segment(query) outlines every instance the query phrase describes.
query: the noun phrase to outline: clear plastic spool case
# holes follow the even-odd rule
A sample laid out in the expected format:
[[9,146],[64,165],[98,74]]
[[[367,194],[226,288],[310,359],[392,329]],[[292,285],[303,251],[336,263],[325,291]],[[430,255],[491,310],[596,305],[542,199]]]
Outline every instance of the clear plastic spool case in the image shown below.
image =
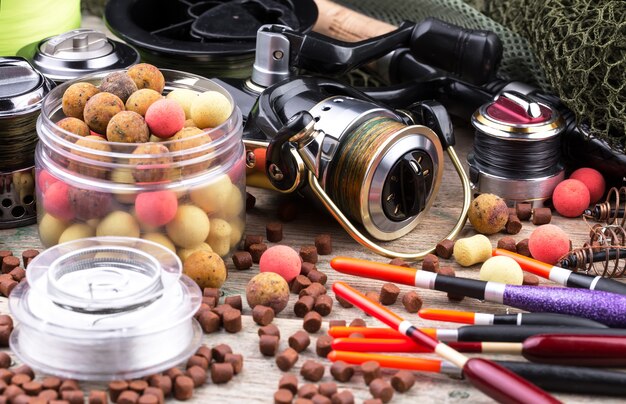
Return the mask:
[[12,292],[9,305],[12,314],[18,323],[10,338],[11,349],[25,363],[37,370],[62,377],[86,380],[108,380],[136,378],[155,373],[177,365],[189,358],[200,344],[202,333],[199,325],[193,316],[201,304],[202,294],[198,286],[189,278],[181,273],[181,263],[177,256],[165,247],[150,241],[124,237],[97,237],[78,240],[58,245],[43,252],[30,263],[26,276],[28,282],[22,282]]

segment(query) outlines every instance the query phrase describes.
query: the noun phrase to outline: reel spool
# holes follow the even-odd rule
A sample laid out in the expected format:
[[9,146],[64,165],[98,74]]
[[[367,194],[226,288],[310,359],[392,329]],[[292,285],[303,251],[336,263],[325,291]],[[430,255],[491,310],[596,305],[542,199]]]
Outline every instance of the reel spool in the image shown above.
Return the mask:
[[473,152],[468,155],[470,179],[473,187],[478,193],[492,193],[500,196],[510,204],[529,202],[535,207],[541,207],[545,201],[551,198],[554,189],[564,178],[564,168],[560,161],[560,135],[564,128],[564,124],[558,112],[550,106],[540,103],[529,97],[513,91],[504,91],[494,101],[480,107],[473,115],[471,121],[476,130],[475,135]]
[[318,13],[314,0],[276,0],[198,1],[192,2],[180,0],[110,0],[106,6],[105,17],[109,29],[116,35],[139,50],[144,61],[160,67],[186,71],[209,77],[249,78],[254,59],[257,30],[264,24],[276,23],[286,25],[299,32],[309,32],[317,19]]
[[36,122],[44,96],[51,90],[54,84],[36,70],[25,60],[19,57],[0,58],[0,131],[1,135],[0,140],[0,229],[18,227],[36,223],[35,194],[34,153],[37,141]]

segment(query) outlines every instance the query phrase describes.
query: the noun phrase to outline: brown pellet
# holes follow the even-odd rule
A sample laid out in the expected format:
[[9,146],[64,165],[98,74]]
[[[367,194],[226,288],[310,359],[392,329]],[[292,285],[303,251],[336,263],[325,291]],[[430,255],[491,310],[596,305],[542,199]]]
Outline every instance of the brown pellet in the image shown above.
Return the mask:
[[10,316],[6,314],[2,314],[1,316],[0,314],[0,326],[8,326],[11,328],[15,327],[12,319],[11,316]]
[[229,305],[225,304],[221,304],[211,309],[212,311],[220,317],[220,321],[223,325],[223,316],[226,311],[234,309],[233,308],[233,307]]
[[507,234],[518,234],[521,230],[523,226],[519,218],[515,215],[509,215],[508,221],[507,222],[505,226],[505,230]]
[[207,376],[207,371],[203,368],[199,366],[191,366],[186,371],[186,375],[190,377],[193,381],[196,388],[201,386],[205,384]]
[[302,330],[299,330],[288,338],[288,345],[299,353],[305,350],[310,344],[310,338],[308,333]]
[[211,309],[215,308],[217,305],[218,300],[216,297],[210,296],[203,296],[202,299],[202,304],[203,304]]
[[280,203],[277,209],[277,214],[279,219],[284,222],[288,222],[292,221],[296,219],[298,214],[298,205],[295,201],[289,200],[285,200]]
[[212,353],[211,348],[210,348],[206,345],[202,344],[197,350],[195,354],[196,355],[204,357],[208,360],[206,361],[211,361],[212,357]]
[[303,327],[306,331],[310,333],[314,333],[320,330],[322,323],[322,318],[320,314],[314,311],[310,311],[304,316],[303,321]]
[[333,304],[333,300],[330,296],[326,295],[321,295],[316,298],[313,310],[317,312],[322,316],[326,316],[331,313]]
[[88,400],[88,404],[108,404],[108,400],[106,391],[100,390],[91,390],[89,393]]
[[527,221],[530,220],[532,213],[532,205],[529,203],[517,203],[515,209],[515,213],[519,219],[523,221]]
[[410,267],[410,266],[407,262],[400,258],[392,258],[394,259],[390,260],[388,264],[390,265],[406,267]]
[[302,318],[313,309],[315,302],[315,298],[311,296],[303,296],[298,299],[294,305],[294,314],[298,317]]
[[309,399],[318,393],[318,386],[314,384],[308,383],[307,384],[303,384],[298,390],[298,397],[305,398],[309,398]]
[[[0,282],[0,294],[8,298],[11,292],[18,284],[19,283],[14,280],[6,280]],[[9,346],[7,345],[2,345],[5,346]]]
[[249,251],[251,246],[255,244],[262,244],[263,242],[263,237],[260,235],[246,235],[244,239],[244,249],[245,251]]
[[165,400],[165,396],[163,391],[159,388],[150,386],[145,389],[143,394],[144,396],[151,395],[156,397],[159,404],[163,404]]
[[299,297],[306,296],[311,296],[315,298],[316,297],[322,295],[327,294],[327,291],[325,287],[321,284],[316,282],[312,282],[311,285],[301,290],[299,294]]
[[437,255],[438,256],[442,258],[447,259],[451,258],[453,253],[455,241],[449,239],[445,239],[441,241],[436,245],[435,251]]
[[389,402],[393,398],[394,391],[390,383],[385,380],[381,378],[376,378],[369,383],[370,392],[373,397],[381,399],[382,402],[385,403]]
[[294,395],[290,390],[284,389],[278,389],[274,394],[274,403],[277,404],[291,404],[293,399]]
[[328,325],[329,328],[336,327],[343,327],[347,326],[347,324],[346,320],[338,320],[334,319],[336,320],[329,320]]
[[[16,374],[25,374],[29,376],[30,376],[31,380],[35,378],[35,374],[33,369],[30,366],[23,364],[16,367],[12,368],[13,373]],[[75,380],[70,379],[66,379],[61,385],[61,389],[66,382],[68,383],[72,383],[75,387],[75,389],[78,389],[78,382]]]
[[421,269],[425,271],[432,272],[437,272],[439,267],[439,260],[437,256],[433,254],[428,254],[423,258]]
[[363,404],[383,404],[382,400],[378,398],[372,398],[363,401]]
[[535,286],[539,285],[539,278],[535,275],[530,273],[524,272],[523,275],[523,285]]
[[246,211],[249,211],[253,209],[255,205],[256,201],[256,197],[251,194],[248,192],[246,192]]
[[139,398],[139,394],[134,391],[130,390],[125,390],[125,391],[121,393],[116,402],[118,404],[136,404]]
[[315,394],[311,399],[311,402],[314,404],[331,404],[331,399],[328,397],[324,395],[317,393],[319,394]]
[[341,297],[336,295],[335,297],[341,307],[346,308],[350,308],[354,307],[352,303],[348,302],[348,301]]
[[252,267],[253,262],[251,254],[247,251],[238,251],[232,254],[232,259],[233,263],[236,269],[241,270],[248,269]]
[[313,270],[309,272],[307,276],[310,281],[314,283],[318,283],[324,286],[327,282],[327,275],[324,273],[318,270]]
[[258,264],[262,255],[267,249],[268,248],[266,244],[262,243],[255,243],[257,244],[252,244],[249,249],[249,251],[251,255],[253,263],[254,263]]
[[276,357],[276,363],[279,369],[283,371],[287,371],[292,368],[297,361],[299,357],[298,353],[292,348],[287,348]]
[[422,306],[423,302],[420,296],[414,291],[410,291],[405,293],[402,299],[402,303],[407,311],[407,312],[412,313],[417,313]]
[[532,257],[532,256],[529,249],[529,239],[527,238],[518,242],[516,246],[517,253],[528,257]]
[[21,387],[23,384],[28,382],[32,380],[32,379],[29,375],[25,374],[16,374],[12,377],[11,382],[11,384]]
[[[0,326],[0,347],[9,347],[9,341],[13,328],[13,327],[6,325],[2,325],[4,326]],[[2,283],[0,283],[0,290],[2,287]]]
[[13,255],[12,251],[8,250],[0,250],[0,260],[7,256],[11,256]]
[[[54,390],[58,390],[60,388],[61,382],[62,382],[60,378],[52,376],[47,377],[43,378],[42,383],[42,388],[45,390],[50,389]],[[122,382],[125,383],[125,384],[123,388],[119,391],[127,389],[128,386],[126,382]],[[108,384],[114,383],[118,383],[115,381]]]
[[381,288],[379,295],[379,299],[381,304],[386,305],[391,305],[395,304],[399,295],[400,291],[398,286],[392,283],[385,283]]
[[311,263],[302,261],[304,262],[301,263],[300,274],[301,275],[307,276],[310,271],[317,270],[317,269],[315,265]]
[[137,380],[132,380],[129,384],[129,388],[134,391],[135,391],[140,394],[142,394],[145,389],[149,386],[148,382],[144,380],[139,379]]
[[10,274],[14,281],[19,282],[26,277],[26,273],[24,269],[20,267],[17,267],[12,270],[8,273]]
[[273,321],[274,317],[274,313],[273,309],[267,306],[261,305],[256,305],[252,311],[252,317],[254,322],[259,325],[264,326],[268,325]]
[[318,388],[319,394],[320,394],[329,398],[333,396],[338,390],[337,384],[335,382],[329,381],[327,382],[323,382],[319,384]]
[[[11,404],[30,404],[32,397],[29,396],[23,393],[13,397],[10,401],[11,401]],[[76,404],[75,402],[73,403],[69,403],[68,401],[68,404]]]
[[340,382],[346,383],[350,381],[354,374],[354,367],[346,362],[340,360],[335,362],[331,365],[330,372],[334,379]]
[[300,248],[299,254],[303,260],[304,262],[308,262],[313,264],[317,264],[318,258],[317,250],[315,246],[316,245],[305,245]]
[[315,237],[315,244],[317,251],[318,255],[328,255],[332,254],[332,240],[330,234],[321,234]]
[[318,336],[316,343],[316,354],[321,357],[326,358],[328,355],[332,350],[332,342],[333,338],[328,335],[323,335],[319,337]]
[[263,335],[274,335],[280,338],[280,332],[279,328],[275,325],[273,324],[269,324],[269,325],[261,327],[258,329],[258,333],[259,337]]
[[6,256],[2,258],[1,271],[3,274],[7,274],[15,268],[19,266],[20,262],[19,258],[11,255],[12,256]]
[[220,290],[216,288],[209,288],[207,287],[203,289],[203,296],[208,297],[214,297],[215,299],[219,299],[220,295]]
[[159,404],[159,400],[156,396],[152,395],[141,395],[138,400],[137,403],[138,404]]
[[200,313],[198,317],[198,322],[199,322],[204,333],[212,333],[217,331],[220,329],[221,321],[219,315],[210,310],[205,310]]
[[[205,357],[198,355],[194,355],[189,358],[187,362],[186,367],[188,369],[192,367],[197,366],[207,370],[210,364],[210,360],[209,362]],[[183,372],[179,373],[176,377],[180,376]]]
[[371,381],[377,378],[381,377],[381,369],[379,363],[375,361],[366,361],[361,364],[360,367],[365,382],[368,386]]
[[225,359],[224,362],[226,363],[230,363],[233,368],[233,371],[235,375],[241,372],[241,371],[243,367],[243,356],[240,354],[236,354],[230,353],[225,355]]
[[367,325],[364,319],[360,318],[355,318],[350,322],[349,327],[366,327]]
[[282,223],[278,222],[271,222],[266,224],[266,237],[269,242],[273,242],[275,243],[280,242],[283,238],[283,227]]
[[50,389],[43,389],[38,395],[38,397],[45,399],[47,401],[55,400],[59,398],[59,394],[56,390]]
[[534,208],[532,211],[532,222],[534,225],[538,225],[549,224],[551,220],[552,215],[551,210],[550,208]]
[[279,343],[279,337],[272,335],[262,335],[259,340],[259,349],[261,353],[265,356],[275,356],[278,349]]
[[0,352],[0,368],[6,369],[10,367],[12,362],[11,358],[9,354],[5,352]]
[[284,375],[283,375],[279,381],[278,388],[281,389],[286,389],[290,391],[294,394],[296,394],[298,389],[298,379],[296,375],[292,373],[288,373]]
[[217,384],[221,384],[226,383],[231,380],[234,374],[234,369],[230,363],[215,363],[211,365],[211,379],[213,383]]
[[354,404],[354,397],[351,391],[347,390],[342,391],[334,394],[331,398],[331,400],[332,404]]
[[38,381],[30,381],[25,383],[21,386],[27,395],[31,396],[35,396],[37,395],[43,390],[42,383]]
[[66,390],[61,393],[61,395],[62,399],[67,401],[71,404],[84,404],[84,395],[83,391],[79,390]]
[[5,388],[3,394],[6,398],[7,397],[9,402],[11,402],[13,398],[17,397],[21,394],[25,394],[23,390],[18,386],[14,385],[10,385]]
[[500,249],[504,249],[509,251],[516,252],[516,242],[514,238],[512,237],[507,236],[498,240],[497,244],[497,248]]
[[242,320],[241,311],[236,309],[231,309],[224,312],[223,319],[223,327],[227,332],[232,333],[236,333],[242,330]]
[[290,290],[291,290],[291,293],[297,294],[301,293],[299,292],[312,284],[311,280],[307,277],[303,275],[298,275],[292,282]]
[[171,378],[165,375],[154,375],[157,377],[150,378],[150,383],[149,381],[150,386],[160,389],[163,393],[165,397],[171,394],[173,387],[173,383]]
[[413,372],[406,370],[399,370],[391,379],[391,384],[394,389],[399,392],[403,393],[411,389],[414,384],[416,380]]
[[27,249],[22,252],[22,259],[24,266],[26,269],[28,265],[32,259],[36,257],[40,253],[39,250],[33,249]]
[[173,390],[175,399],[183,401],[192,398],[193,394],[194,382],[190,377],[182,375],[176,378],[174,382],[174,386]]
[[219,363],[223,363],[225,359],[225,355],[229,353],[233,353],[231,348],[229,345],[225,344],[220,344],[212,348],[212,356],[213,360]]
[[[165,375],[169,377],[172,381],[174,381],[179,377],[185,374],[184,373],[183,371],[177,367],[173,367],[165,371]],[[192,362],[192,365],[197,364],[196,362]],[[189,360],[188,363],[190,363]]]

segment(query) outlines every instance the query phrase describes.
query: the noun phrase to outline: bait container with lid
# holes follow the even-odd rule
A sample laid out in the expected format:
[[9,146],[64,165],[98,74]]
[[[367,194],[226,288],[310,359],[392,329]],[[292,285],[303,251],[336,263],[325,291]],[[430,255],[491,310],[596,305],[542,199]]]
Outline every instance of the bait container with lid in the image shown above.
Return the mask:
[[181,262],[175,254],[166,248],[151,241],[116,237],[104,237],[77,240],[47,249],[30,263],[26,276],[28,282],[22,282],[13,290],[9,304],[11,313],[18,323],[10,338],[11,350],[25,363],[37,370],[62,377],[87,380],[108,380],[137,378],[158,372],[181,363],[192,355],[200,344],[202,333],[199,325],[193,316],[201,304],[202,294],[196,283],[181,273]]
[[540,103],[529,97],[513,91],[505,91],[493,101],[480,107],[472,116],[472,124],[476,130],[473,152],[468,155],[470,180],[474,189],[479,193],[492,193],[500,196],[512,205],[519,202],[529,202],[538,207],[551,197],[554,189],[558,183],[564,179],[564,168],[560,160],[561,154],[561,136],[564,126],[563,120],[557,110],[547,105]]
[[[36,161],[39,233],[42,243],[47,247],[73,239],[97,236],[141,237],[158,242],[179,253],[204,246],[223,257],[240,241],[244,227],[245,175],[245,157],[242,139],[242,116],[228,92],[212,81],[192,74],[169,70],[162,70],[165,80],[165,93],[181,88],[203,92],[211,90],[220,92],[229,100],[232,108],[230,116],[220,125],[177,140],[167,140],[151,143],[127,143],[109,142],[94,136],[82,137],[62,129],[54,123],[65,117],[61,108],[62,96],[69,86],[79,81],[97,85],[109,72],[96,74],[63,84],[53,90],[45,100],[37,126],[40,139],[36,152]],[[158,148],[156,153],[138,151],[138,147],[148,144]]]

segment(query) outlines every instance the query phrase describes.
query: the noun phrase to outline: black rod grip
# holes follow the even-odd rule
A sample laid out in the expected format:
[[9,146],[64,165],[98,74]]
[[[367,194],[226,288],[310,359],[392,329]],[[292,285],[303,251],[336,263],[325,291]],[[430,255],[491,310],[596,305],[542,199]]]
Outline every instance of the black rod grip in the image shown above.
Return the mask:
[[620,282],[613,279],[599,278],[594,284],[595,276],[577,273],[572,272],[567,279],[566,286],[609,292],[622,295],[626,295],[626,284]]
[[437,275],[434,284],[434,290],[442,291],[456,295],[466,296],[482,300],[484,300],[485,294],[486,282],[467,278],[458,278],[450,276],[441,275]]
[[626,373],[593,368],[555,365],[549,365],[508,361],[494,361],[540,387],[550,391],[585,394],[592,394],[616,396],[624,396],[626,393]]
[[417,24],[413,31],[410,47],[412,53],[416,59],[424,63],[437,67],[454,74],[462,79],[475,84],[484,84],[494,77],[502,56],[502,45],[498,36],[490,31],[465,29],[434,18],[428,18]]
[[458,341],[465,342],[522,342],[527,338],[534,335],[543,334],[565,334],[588,335],[611,335],[626,336],[626,329],[599,328],[577,327],[541,326],[484,325],[471,325],[457,328],[458,336]]
[[[578,327],[603,328],[608,328],[607,326],[596,321],[574,316],[555,313],[521,313],[521,325],[565,326]],[[503,315],[494,315],[494,324],[509,325],[518,325],[518,314],[507,314]]]
[[613,279],[600,278],[596,284],[593,290],[597,290],[615,293],[617,294],[626,295],[626,284],[617,281]]

